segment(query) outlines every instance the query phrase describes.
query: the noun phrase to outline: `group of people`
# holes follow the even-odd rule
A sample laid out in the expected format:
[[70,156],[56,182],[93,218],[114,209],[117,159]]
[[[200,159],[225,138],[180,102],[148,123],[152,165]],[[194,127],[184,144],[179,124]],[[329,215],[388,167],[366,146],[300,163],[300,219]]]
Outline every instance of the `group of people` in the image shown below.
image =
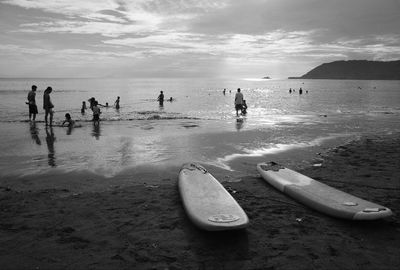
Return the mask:
[[[300,87],[298,91],[301,96],[303,93],[303,89]],[[296,91],[294,88],[293,91],[291,87],[289,90],[290,95],[292,92],[296,92]],[[306,93],[308,93],[308,90],[306,90]]]
[[[52,87],[48,86],[44,92],[43,97],[43,108],[45,112],[45,122],[46,126],[52,126],[53,122],[53,110],[54,106],[51,100],[50,95],[52,91]],[[37,86],[32,84],[31,90],[28,94],[27,98],[28,102],[25,103],[29,105],[29,121],[35,121],[38,111],[36,101],[36,94]],[[89,102],[89,107],[93,113],[93,121],[95,125],[99,125],[101,111],[99,107],[109,107],[108,102],[104,105],[100,103],[93,97],[88,100]],[[234,106],[235,104],[236,115],[239,116],[239,112],[244,116],[247,112],[247,105],[240,88],[238,88],[235,97]],[[69,113],[65,113],[65,119],[61,125],[71,127],[76,124]],[[160,106],[163,106],[164,100],[164,94],[161,90],[157,100]],[[84,114],[87,109],[86,102],[82,101],[81,113]],[[115,108],[118,109],[120,108],[120,99],[119,95],[114,103]],[[168,101],[172,102],[174,98],[170,97]],[[226,90],[224,89],[224,95]]]
[[[223,93],[223,95],[226,95],[226,88],[224,88]],[[229,90],[229,93],[231,93],[231,90]]]
[[[52,102],[51,101],[50,94],[52,91],[52,87],[48,86],[44,92],[43,97],[43,108],[45,111],[45,119],[46,127],[48,124],[48,119],[50,123],[50,125],[52,125],[53,119],[53,110],[54,106]],[[31,121],[35,121],[36,119],[36,115],[38,112],[36,101],[36,93],[37,87],[36,85],[32,85],[31,90],[28,94],[28,98],[27,96],[28,102],[25,103],[28,104],[29,108],[29,120]]]
[[[48,86],[44,92],[43,97],[43,108],[45,112],[45,126],[53,126],[53,110],[54,106],[51,100],[50,94],[52,91],[52,87]],[[32,84],[31,90],[28,94],[26,103],[29,107],[29,121],[36,121],[36,115],[38,114],[38,110],[36,100],[36,96],[37,86]],[[93,97],[88,100],[90,104],[90,108],[93,113],[93,121],[95,125],[99,124],[101,111],[99,106],[105,107],[109,107],[108,103],[107,101],[105,105],[97,103],[99,102]],[[75,125],[75,123],[69,113],[65,113],[65,119],[61,125],[71,127]],[[118,109],[120,108],[120,97],[118,96],[114,104],[115,108]],[[84,114],[86,109],[87,109],[85,101],[82,101],[81,113]]]

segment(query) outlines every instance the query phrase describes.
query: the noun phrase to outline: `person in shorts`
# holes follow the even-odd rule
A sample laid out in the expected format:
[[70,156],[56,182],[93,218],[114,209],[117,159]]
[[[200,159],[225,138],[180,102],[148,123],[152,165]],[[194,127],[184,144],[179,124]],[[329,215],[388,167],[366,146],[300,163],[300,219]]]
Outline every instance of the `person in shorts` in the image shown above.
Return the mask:
[[98,106],[98,102],[96,101],[95,100],[94,105],[92,109],[93,113],[93,123],[96,125],[98,125],[100,120],[100,116],[101,112],[99,107]]
[[242,106],[244,98],[243,97],[243,93],[242,95],[241,91],[239,87],[237,90],[237,92],[235,96],[235,103],[234,101],[236,111],[236,115],[239,116],[239,111],[241,111],[243,107]]
[[32,85],[31,90],[28,94],[27,98],[28,102],[25,103],[28,104],[29,108],[29,121],[31,121],[31,118],[34,122],[36,118],[36,113],[37,115],[38,111],[35,99],[36,95],[37,86],[36,85]]

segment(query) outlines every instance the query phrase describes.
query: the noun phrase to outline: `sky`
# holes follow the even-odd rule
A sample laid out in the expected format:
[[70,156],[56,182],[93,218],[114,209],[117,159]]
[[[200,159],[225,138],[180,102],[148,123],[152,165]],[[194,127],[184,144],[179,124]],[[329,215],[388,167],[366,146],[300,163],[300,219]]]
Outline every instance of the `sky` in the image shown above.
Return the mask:
[[400,59],[400,0],[0,0],[0,77],[33,77],[48,78],[113,77],[146,78],[150,77],[227,78],[257,78],[268,76],[275,79],[302,75],[320,64],[333,61],[361,59],[387,61]]

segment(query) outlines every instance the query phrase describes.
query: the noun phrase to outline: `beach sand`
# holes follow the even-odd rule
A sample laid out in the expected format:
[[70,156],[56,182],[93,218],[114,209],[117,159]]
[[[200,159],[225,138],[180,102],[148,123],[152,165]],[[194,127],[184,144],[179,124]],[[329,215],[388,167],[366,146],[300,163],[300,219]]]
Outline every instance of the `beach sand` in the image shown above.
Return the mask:
[[[29,181],[37,184],[31,190],[28,185],[17,185],[22,179],[8,179],[0,188],[0,269],[7,269],[364,269],[397,269],[400,264],[400,168],[400,140],[399,133],[385,136],[371,135],[314,155],[308,164],[321,164],[321,166],[305,166],[300,172],[341,190],[388,207],[394,212],[394,216],[378,221],[358,222],[336,219],[307,208],[281,193],[263,181],[256,172],[255,163],[253,172],[235,177],[225,175],[222,169],[207,168],[231,192],[249,216],[250,224],[246,230],[226,232],[205,232],[198,229],[188,220],[181,203],[177,186],[178,168],[171,168],[167,174],[146,173],[135,175],[135,185],[119,185],[121,180],[108,179],[109,188],[100,190],[58,186],[52,188],[38,183],[51,181],[40,176],[30,176]],[[93,182],[92,176],[75,172],[59,175],[58,183],[71,181],[89,184]]]

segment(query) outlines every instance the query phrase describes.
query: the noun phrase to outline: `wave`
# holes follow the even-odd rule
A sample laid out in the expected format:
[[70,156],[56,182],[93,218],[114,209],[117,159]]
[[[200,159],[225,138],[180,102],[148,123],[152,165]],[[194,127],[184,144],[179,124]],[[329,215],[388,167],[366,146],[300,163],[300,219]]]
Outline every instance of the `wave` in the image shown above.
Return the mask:
[[307,142],[298,142],[285,144],[281,143],[273,144],[272,143],[265,147],[257,148],[253,149],[247,148],[242,149],[243,153],[236,153],[232,154],[219,158],[215,162],[209,163],[215,166],[228,170],[233,171],[231,167],[227,164],[230,162],[238,158],[262,157],[266,155],[272,155],[297,149],[311,147],[316,146],[320,146],[323,142],[334,139],[348,137],[352,134],[346,133],[348,134],[334,134],[330,136],[317,138]]

